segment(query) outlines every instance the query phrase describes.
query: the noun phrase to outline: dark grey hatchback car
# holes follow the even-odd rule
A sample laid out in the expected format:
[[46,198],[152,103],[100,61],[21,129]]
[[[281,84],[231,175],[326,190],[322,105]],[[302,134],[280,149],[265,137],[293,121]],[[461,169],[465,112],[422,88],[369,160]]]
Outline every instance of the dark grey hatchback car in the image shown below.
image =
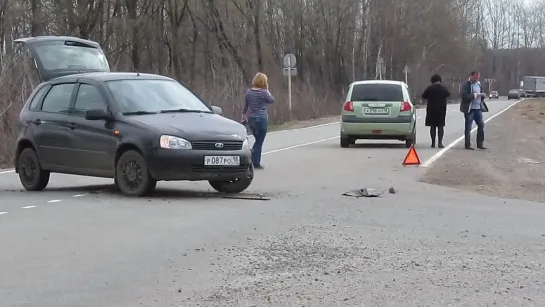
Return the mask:
[[221,116],[221,109],[207,104],[192,92],[173,79],[158,75],[134,73],[112,73],[99,43],[72,37],[45,36],[20,39],[15,43],[23,44],[33,57],[42,83],[36,87],[20,113],[20,124],[15,159],[15,168],[25,189],[35,191],[46,189],[51,172],[100,177],[113,178],[116,185],[125,195],[142,196],[154,190],[158,180],[207,180],[215,190],[225,193],[240,193],[250,186],[254,173],[246,130],[241,124]]

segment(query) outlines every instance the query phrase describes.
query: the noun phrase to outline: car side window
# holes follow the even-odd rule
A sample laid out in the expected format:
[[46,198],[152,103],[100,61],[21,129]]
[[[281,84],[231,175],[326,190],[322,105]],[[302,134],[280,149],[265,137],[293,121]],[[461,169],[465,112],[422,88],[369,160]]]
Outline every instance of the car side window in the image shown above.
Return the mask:
[[38,110],[41,102],[49,87],[47,86],[42,86],[33,97],[29,107],[30,110],[34,111]]
[[43,101],[42,107],[42,111],[46,112],[61,113],[69,113],[69,109],[71,96],[74,88],[74,84],[58,84],[51,87],[51,88],[45,97]]
[[75,103],[74,113],[80,115],[85,115],[86,111],[91,110],[106,110],[107,108],[104,98],[98,89],[94,86],[86,84],[81,84],[79,88]]

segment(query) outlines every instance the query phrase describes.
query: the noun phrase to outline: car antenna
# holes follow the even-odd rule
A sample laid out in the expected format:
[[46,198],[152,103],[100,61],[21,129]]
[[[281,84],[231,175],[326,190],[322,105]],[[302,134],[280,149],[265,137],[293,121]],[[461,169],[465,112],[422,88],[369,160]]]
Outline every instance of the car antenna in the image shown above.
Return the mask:
[[140,76],[140,73],[137,71],[135,71],[137,76]]

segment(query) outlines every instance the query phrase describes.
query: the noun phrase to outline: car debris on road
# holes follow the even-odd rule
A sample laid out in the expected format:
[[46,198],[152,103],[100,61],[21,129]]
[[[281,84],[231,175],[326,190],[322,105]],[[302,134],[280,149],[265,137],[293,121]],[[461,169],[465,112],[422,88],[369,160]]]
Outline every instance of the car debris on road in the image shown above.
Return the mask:
[[365,188],[348,191],[342,194],[343,196],[356,197],[356,198],[363,197],[378,197],[382,195],[387,191],[391,194],[396,194],[396,191],[394,187],[390,187],[390,188],[381,192],[377,192],[376,189],[370,188]]

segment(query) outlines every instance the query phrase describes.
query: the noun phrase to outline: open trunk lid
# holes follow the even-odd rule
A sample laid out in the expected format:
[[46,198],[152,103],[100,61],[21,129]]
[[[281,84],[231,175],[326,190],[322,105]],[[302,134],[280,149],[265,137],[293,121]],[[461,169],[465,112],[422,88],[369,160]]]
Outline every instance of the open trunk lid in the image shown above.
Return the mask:
[[36,37],[21,38],[14,41],[17,44],[21,44],[27,47],[33,58],[41,81],[44,82],[58,77],[75,74],[90,72],[110,72],[110,68],[105,55],[99,44],[96,42],[79,38],[66,36],[40,36]]

